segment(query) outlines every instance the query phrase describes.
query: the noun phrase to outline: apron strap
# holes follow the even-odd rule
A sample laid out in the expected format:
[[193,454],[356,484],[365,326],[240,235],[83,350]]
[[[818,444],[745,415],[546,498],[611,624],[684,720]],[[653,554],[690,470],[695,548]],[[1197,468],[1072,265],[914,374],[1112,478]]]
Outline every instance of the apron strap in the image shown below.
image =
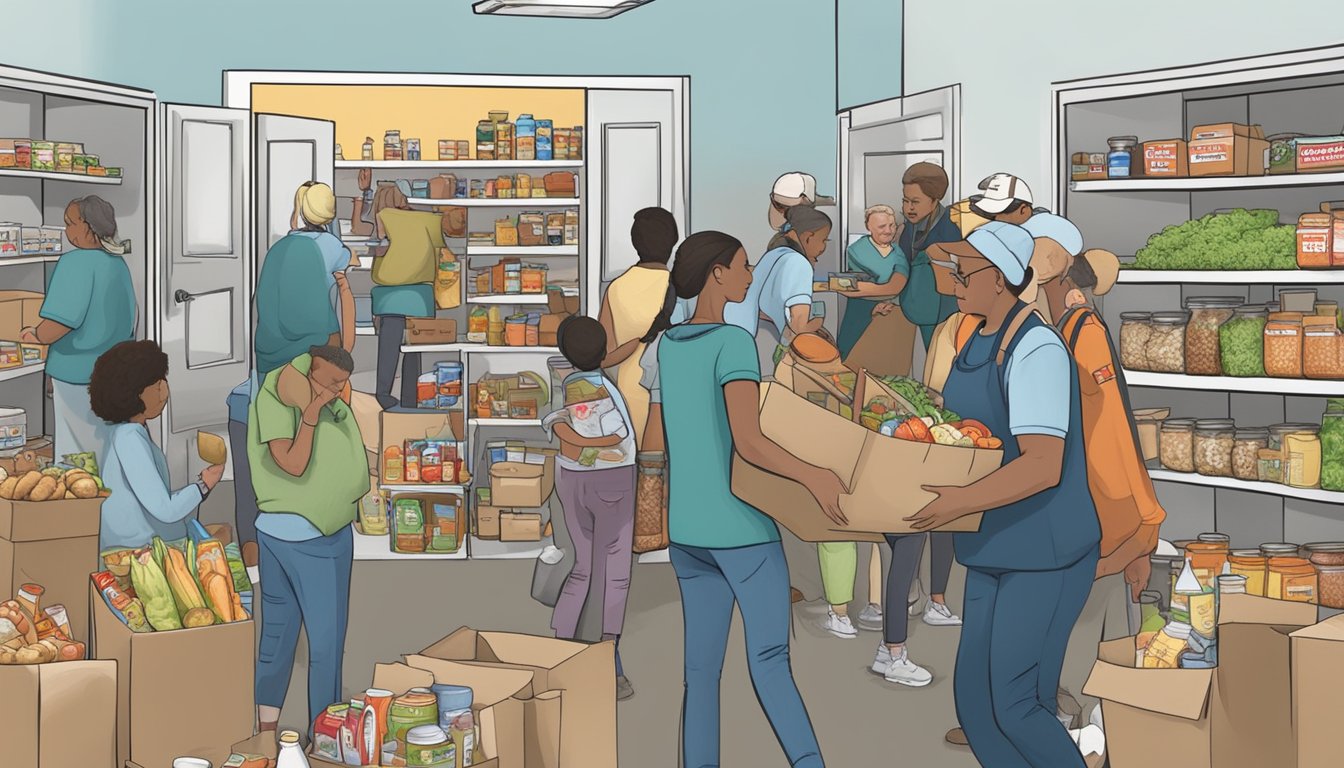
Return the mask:
[[1021,327],[1031,315],[1036,314],[1039,318],[1039,313],[1025,304],[1009,322],[1004,331],[998,352],[996,356],[996,365],[1001,367],[1004,363],[1007,352]]

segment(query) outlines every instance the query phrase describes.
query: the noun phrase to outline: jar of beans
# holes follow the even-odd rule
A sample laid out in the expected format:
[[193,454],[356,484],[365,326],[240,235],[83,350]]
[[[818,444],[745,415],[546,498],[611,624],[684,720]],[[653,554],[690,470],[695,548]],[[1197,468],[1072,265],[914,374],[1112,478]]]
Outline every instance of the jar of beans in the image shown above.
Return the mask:
[[1259,481],[1259,459],[1260,451],[1268,448],[1268,430],[1264,428],[1242,428],[1235,431],[1232,453],[1232,464],[1233,476],[1239,479],[1249,481]]
[[1306,545],[1312,549],[1309,556],[1311,563],[1316,567],[1318,578],[1318,596],[1320,604],[1328,608],[1344,609],[1344,543]]
[[1271,377],[1294,378],[1302,378],[1302,350],[1303,316],[1299,313],[1280,312],[1269,315],[1264,334],[1264,363],[1266,374]]
[[1344,379],[1344,350],[1341,346],[1342,336],[1333,316],[1312,316],[1303,318],[1303,348],[1302,357],[1303,373],[1307,378],[1320,379]]
[[1120,351],[1122,366],[1127,369],[1137,371],[1149,371],[1148,346],[1152,333],[1151,312],[1126,312],[1121,314],[1120,339]]
[[1195,469],[1200,475],[1219,477],[1232,477],[1232,457],[1236,431],[1234,422],[1230,420],[1197,420],[1194,425],[1193,446],[1193,460]]
[[1191,419],[1169,419],[1163,422],[1160,433],[1159,454],[1162,467],[1177,472],[1195,472],[1193,444],[1195,421]]
[[1161,373],[1185,373],[1185,357],[1186,329],[1189,318],[1188,312],[1162,312],[1153,314],[1151,320],[1151,332],[1147,349],[1149,370]]
[[1236,309],[1244,302],[1238,297],[1191,297],[1185,304],[1190,316],[1186,329],[1185,344],[1185,373],[1192,375],[1223,375],[1219,348],[1219,328],[1233,317]]

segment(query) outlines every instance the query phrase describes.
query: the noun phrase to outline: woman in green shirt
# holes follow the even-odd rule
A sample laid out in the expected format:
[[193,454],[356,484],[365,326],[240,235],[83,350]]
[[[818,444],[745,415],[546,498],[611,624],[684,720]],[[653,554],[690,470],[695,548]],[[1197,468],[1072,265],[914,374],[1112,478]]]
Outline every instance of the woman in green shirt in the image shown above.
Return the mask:
[[865,210],[865,226],[870,233],[851,244],[847,250],[847,265],[849,270],[863,275],[867,278],[859,284],[856,290],[842,293],[848,298],[837,340],[842,357],[847,357],[870,324],[880,299],[890,299],[900,295],[905,288],[910,272],[910,263],[907,256],[895,242],[898,232],[896,213],[889,205],[875,205]]

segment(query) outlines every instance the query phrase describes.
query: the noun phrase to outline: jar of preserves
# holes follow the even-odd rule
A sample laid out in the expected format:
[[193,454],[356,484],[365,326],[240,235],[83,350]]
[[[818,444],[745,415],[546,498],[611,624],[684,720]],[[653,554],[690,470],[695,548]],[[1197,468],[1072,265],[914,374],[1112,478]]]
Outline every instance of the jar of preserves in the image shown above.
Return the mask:
[[1195,421],[1191,419],[1168,419],[1162,423],[1159,446],[1159,457],[1163,467],[1176,472],[1194,472],[1194,431]]
[[1271,377],[1290,378],[1302,378],[1302,347],[1303,317],[1300,313],[1280,312],[1269,315],[1264,333],[1264,363],[1266,374]]
[[1235,297],[1192,297],[1185,303],[1190,315],[1186,329],[1185,348],[1185,373],[1192,375],[1223,375],[1220,355],[1220,327],[1234,316],[1235,310],[1243,304],[1242,299]]
[[1322,462],[1322,449],[1318,426],[1284,435],[1282,453],[1282,472],[1284,485],[1301,488],[1319,488]]
[[1338,566],[1316,565],[1319,599],[1319,604],[1326,607],[1336,609],[1344,609],[1344,566]]
[[1240,480],[1253,481],[1259,480],[1259,455],[1260,451],[1268,448],[1268,430],[1263,428],[1242,428],[1235,431],[1232,455],[1232,466],[1233,476]]
[[1235,438],[1235,424],[1232,420],[1213,419],[1196,421],[1194,426],[1193,445],[1193,460],[1195,471],[1202,475],[1217,477],[1232,477],[1232,455]]
[[1289,557],[1299,557],[1300,545],[1289,543],[1263,543],[1259,546],[1259,550],[1266,558]]
[[1268,448],[1277,451],[1282,449],[1283,445],[1283,440],[1286,435],[1302,431],[1309,431],[1317,429],[1317,425],[1306,423],[1282,423],[1273,425],[1268,428],[1269,434],[1269,443]]
[[1267,597],[1283,600],[1308,603],[1315,603],[1318,583],[1316,570],[1309,560],[1298,557],[1274,557],[1269,560],[1267,583]]
[[1234,550],[1229,553],[1228,561],[1229,569],[1232,574],[1246,577],[1246,593],[1263,597],[1265,594],[1268,560],[1258,549],[1249,550]]
[[1120,341],[1120,351],[1122,367],[1136,371],[1149,371],[1148,348],[1152,333],[1151,312],[1126,312],[1121,314]]
[[1261,482],[1282,483],[1281,452],[1277,450],[1266,449],[1259,451],[1258,462],[1258,480]]
[[1264,362],[1264,345],[1263,340],[1268,311],[1263,305],[1248,305],[1237,308],[1232,317],[1218,329],[1221,366],[1225,375],[1237,377],[1265,377]]
[[1202,587],[1206,590],[1211,590],[1218,575],[1222,574],[1224,567],[1229,563],[1229,548],[1226,542],[1207,542],[1198,541],[1188,544],[1185,551],[1190,562],[1192,571]]
[[1107,178],[1128,178],[1134,175],[1142,175],[1141,167],[1142,161],[1137,151],[1138,141],[1137,136],[1118,136],[1107,139],[1110,150],[1107,155]]
[[1316,379],[1344,379],[1344,351],[1341,347],[1342,336],[1334,318],[1316,315],[1303,318],[1303,346],[1302,357],[1303,373],[1305,377]]
[[1225,546],[1230,546],[1230,536],[1226,534],[1213,532],[1202,533],[1197,536],[1196,542],[1221,544]]
[[1151,331],[1147,350],[1149,370],[1161,373],[1185,373],[1185,338],[1189,315],[1184,312],[1161,312],[1151,315]]
[[1328,402],[1321,424],[1320,435],[1322,446],[1322,463],[1320,483],[1322,489],[1330,491],[1344,491],[1344,399],[1332,398]]

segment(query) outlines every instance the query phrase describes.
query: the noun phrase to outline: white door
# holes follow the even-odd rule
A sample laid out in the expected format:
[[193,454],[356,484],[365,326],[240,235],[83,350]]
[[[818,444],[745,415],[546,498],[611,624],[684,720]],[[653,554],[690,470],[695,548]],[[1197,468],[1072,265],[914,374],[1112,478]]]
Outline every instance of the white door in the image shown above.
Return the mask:
[[584,311],[595,316],[606,285],[639,260],[629,239],[634,212],[657,205],[672,212],[683,235],[689,232],[686,139],[683,121],[683,93],[671,90],[613,90],[589,89],[587,107],[587,204],[586,245],[589,295],[584,297]]
[[267,252],[272,245],[289,232],[295,194],[301,184],[311,181],[334,185],[334,169],[335,125],[332,121],[257,113],[255,117],[256,205],[256,269],[258,275]]
[[199,428],[226,435],[227,415],[226,398],[233,387],[247,379],[250,341],[250,244],[249,240],[250,164],[250,114],[245,110],[165,104],[162,108],[162,126],[165,139],[162,188],[166,211],[155,289],[162,335],[158,341],[169,357],[172,397],[161,422],[160,442],[167,457],[174,486],[188,482],[204,465],[195,455],[196,432]]

